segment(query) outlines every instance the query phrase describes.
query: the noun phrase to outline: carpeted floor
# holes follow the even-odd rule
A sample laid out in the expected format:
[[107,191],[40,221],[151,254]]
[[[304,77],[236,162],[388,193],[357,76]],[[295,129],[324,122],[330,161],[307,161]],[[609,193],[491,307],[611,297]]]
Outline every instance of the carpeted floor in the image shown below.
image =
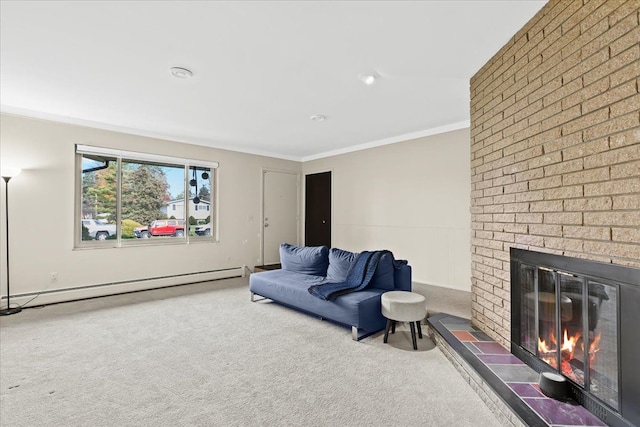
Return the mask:
[[350,330],[266,301],[251,303],[245,277],[35,308],[0,320],[0,425],[6,426],[479,426],[487,427],[500,425],[481,400],[427,337],[419,341],[419,351],[412,350],[409,330],[402,324],[386,345],[381,332],[358,343],[352,341]]

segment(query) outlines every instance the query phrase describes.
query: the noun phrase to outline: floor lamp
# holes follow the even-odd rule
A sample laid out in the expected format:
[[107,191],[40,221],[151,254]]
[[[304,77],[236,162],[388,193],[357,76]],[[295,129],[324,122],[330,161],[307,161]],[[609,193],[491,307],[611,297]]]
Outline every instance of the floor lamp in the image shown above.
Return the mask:
[[7,287],[7,309],[0,309],[0,316],[12,315],[21,312],[22,308],[19,306],[11,308],[10,305],[10,285],[9,262],[9,226],[8,211],[9,213],[8,204],[8,188],[9,180],[20,173],[20,169],[16,168],[5,168],[0,171],[0,174],[5,182],[5,208],[6,230],[5,236],[6,238],[6,255]]

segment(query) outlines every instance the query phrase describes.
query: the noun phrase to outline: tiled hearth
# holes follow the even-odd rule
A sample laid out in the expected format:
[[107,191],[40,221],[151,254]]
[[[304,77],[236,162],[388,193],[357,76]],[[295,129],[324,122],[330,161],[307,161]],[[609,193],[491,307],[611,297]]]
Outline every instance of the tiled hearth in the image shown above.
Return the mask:
[[550,427],[579,426],[607,426],[603,422],[580,405],[571,401],[563,402],[549,398],[542,394],[537,384],[539,375],[532,369],[487,335],[473,327],[469,320],[443,313],[430,316],[427,322],[430,334],[438,346],[501,420],[515,426]]

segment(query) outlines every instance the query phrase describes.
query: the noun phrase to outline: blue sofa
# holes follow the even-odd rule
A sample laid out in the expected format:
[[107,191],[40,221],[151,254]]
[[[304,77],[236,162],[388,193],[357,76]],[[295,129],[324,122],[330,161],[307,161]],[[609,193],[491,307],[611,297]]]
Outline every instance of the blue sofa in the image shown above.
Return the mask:
[[249,287],[251,294],[251,301],[255,301],[254,295],[258,295],[272,300],[278,303],[352,328],[352,338],[356,341],[384,329],[387,321],[381,314],[381,294],[391,290],[411,291],[411,269],[409,265],[396,262],[390,252],[385,253],[380,259],[369,285],[360,291],[348,293],[331,300],[324,300],[310,294],[308,288],[313,285],[330,282],[343,282],[346,277],[358,254],[336,248],[318,247],[301,247],[283,243],[280,248],[280,253],[282,269],[251,274]]

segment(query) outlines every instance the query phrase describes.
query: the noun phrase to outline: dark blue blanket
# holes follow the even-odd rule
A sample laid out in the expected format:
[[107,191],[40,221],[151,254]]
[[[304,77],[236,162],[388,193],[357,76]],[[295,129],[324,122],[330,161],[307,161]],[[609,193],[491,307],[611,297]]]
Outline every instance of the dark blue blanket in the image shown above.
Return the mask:
[[308,288],[308,292],[312,295],[325,300],[332,300],[344,294],[361,290],[367,286],[373,276],[379,261],[385,253],[391,253],[386,250],[372,252],[366,251],[360,253],[349,271],[345,282],[337,283],[323,283],[318,285],[314,285]]

